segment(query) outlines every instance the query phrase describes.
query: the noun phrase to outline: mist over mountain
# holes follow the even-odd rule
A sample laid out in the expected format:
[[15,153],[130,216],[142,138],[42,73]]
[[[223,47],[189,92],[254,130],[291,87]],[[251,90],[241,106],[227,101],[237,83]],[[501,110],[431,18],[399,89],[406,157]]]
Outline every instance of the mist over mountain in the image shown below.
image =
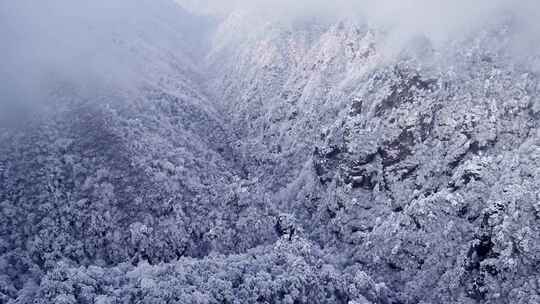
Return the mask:
[[0,73],[0,303],[341,303],[352,304],[502,303],[540,304],[540,43],[539,5],[535,1],[349,0],[325,1],[104,0],[84,1],[53,0],[40,1],[0,1]]

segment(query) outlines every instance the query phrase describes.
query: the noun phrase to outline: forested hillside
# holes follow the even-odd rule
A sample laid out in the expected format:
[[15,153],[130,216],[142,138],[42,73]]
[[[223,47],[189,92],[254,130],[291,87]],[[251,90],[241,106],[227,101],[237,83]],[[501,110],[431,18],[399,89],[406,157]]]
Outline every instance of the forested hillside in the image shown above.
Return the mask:
[[[249,9],[231,11],[220,15],[202,15],[196,3],[187,1],[189,11],[169,0],[93,1],[85,7],[59,0],[35,7],[25,0],[15,4],[0,4],[0,15],[9,26],[0,32],[10,38],[18,37],[6,52],[0,118],[0,303],[341,303],[354,304],[501,303],[532,304],[540,302],[540,108],[539,48],[522,44],[519,19],[507,12],[468,33],[436,41],[427,35],[416,35],[396,51],[391,33],[359,18],[266,18]],[[34,19],[37,8],[50,10],[52,18]],[[85,16],[71,28],[59,26],[77,17]],[[37,47],[45,51],[40,57],[27,50]],[[34,71],[24,79],[14,71]]]

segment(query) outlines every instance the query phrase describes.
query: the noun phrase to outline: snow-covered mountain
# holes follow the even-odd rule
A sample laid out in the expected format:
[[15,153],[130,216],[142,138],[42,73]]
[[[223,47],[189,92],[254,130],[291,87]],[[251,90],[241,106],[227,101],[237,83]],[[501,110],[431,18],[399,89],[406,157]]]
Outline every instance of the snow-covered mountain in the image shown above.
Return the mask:
[[478,30],[440,42],[421,35],[389,53],[390,33],[353,17],[336,20],[305,18],[286,22],[264,18],[245,9],[217,17],[196,16],[166,1],[137,0],[139,13],[109,23],[119,30],[95,29],[100,42],[112,45],[101,63],[119,61],[126,69],[112,81],[100,71],[89,90],[87,78],[51,80],[50,89],[24,123],[0,128],[0,303],[495,303],[537,303],[540,299],[540,217],[538,161],[539,101],[538,53],[534,48],[516,51],[515,20],[505,15]]
[[[274,200],[280,210],[294,215],[308,238],[335,255],[347,266],[360,264],[373,277],[383,281],[406,303],[416,303],[422,300],[437,303],[473,301],[495,303],[537,301],[538,295],[537,282],[539,245],[538,212],[534,152],[537,129],[538,77],[533,65],[514,57],[511,18],[436,48],[422,38],[395,58],[384,57],[384,34],[350,21],[343,21],[329,25],[309,24],[307,28],[281,28],[275,25],[265,25],[269,34],[259,34],[263,39],[249,37],[231,44],[233,62],[221,59],[220,85],[238,128],[249,126],[242,141],[248,154],[256,158],[254,168],[278,195]],[[222,30],[237,28],[225,22]],[[525,59],[535,63],[536,53]]]

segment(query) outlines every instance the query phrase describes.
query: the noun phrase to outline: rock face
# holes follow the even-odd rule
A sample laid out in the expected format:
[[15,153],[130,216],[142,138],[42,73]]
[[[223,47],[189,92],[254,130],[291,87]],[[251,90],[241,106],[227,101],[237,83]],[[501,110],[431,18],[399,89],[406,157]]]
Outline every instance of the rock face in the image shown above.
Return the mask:
[[[539,231],[533,210],[536,203],[535,175],[522,173],[535,167],[530,157],[518,151],[533,149],[538,126],[535,113],[538,91],[538,77],[533,71],[511,59],[505,36],[506,26],[494,27],[481,33],[453,42],[446,52],[434,52],[427,41],[420,51],[407,51],[393,60],[383,59],[377,42],[380,34],[352,22],[341,22],[334,25],[312,25],[294,30],[271,27],[270,32],[283,32],[270,40],[243,41],[232,57],[241,59],[228,69],[228,60],[220,60],[227,76],[221,83],[237,79],[244,83],[225,99],[226,107],[233,109],[235,123],[250,127],[242,134],[245,153],[259,159],[252,171],[264,170],[258,177],[280,193],[277,203],[282,210],[295,215],[303,227],[304,235],[342,260],[345,268],[351,265],[362,265],[369,275],[382,281],[400,295],[400,301],[407,303],[426,301],[436,303],[463,302],[495,303],[537,301],[539,291],[527,283],[537,281]],[[534,244],[527,253],[520,253],[513,240],[526,230],[529,244]],[[487,224],[493,211],[497,213],[498,223]]]
[[68,87],[57,88],[43,112],[23,128],[4,128],[0,133],[0,303],[433,303],[538,303],[540,299],[540,248],[539,159],[540,143],[538,119],[540,79],[534,69],[513,59],[506,23],[445,44],[444,52],[424,41],[392,58],[384,56],[384,34],[350,20],[333,23],[309,21],[288,24],[266,23],[245,12],[236,12],[218,23],[205,57],[192,56],[179,49],[155,48],[145,38],[136,42],[134,64],[148,71],[136,89],[106,89],[91,98],[81,97]]

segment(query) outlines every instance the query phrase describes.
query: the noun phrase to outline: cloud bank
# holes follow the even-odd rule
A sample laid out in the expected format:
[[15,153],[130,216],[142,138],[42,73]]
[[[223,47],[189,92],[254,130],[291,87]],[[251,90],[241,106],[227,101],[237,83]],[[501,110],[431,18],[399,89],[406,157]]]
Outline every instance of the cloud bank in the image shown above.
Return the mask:
[[50,0],[44,1],[19,0],[15,1],[0,1],[0,36],[4,42],[0,46],[0,113],[6,113],[8,106],[30,104],[46,94],[51,87],[51,83],[68,82],[90,92],[103,85],[130,85],[137,76],[134,60],[125,44],[141,40],[154,47],[179,51],[191,48],[202,40],[203,32],[200,20],[180,11],[174,1],[198,14],[224,17],[234,10],[243,10],[276,21],[286,22],[303,18],[329,19],[354,18],[365,21],[373,27],[387,31],[397,44],[421,34],[435,42],[461,36],[497,20],[503,15],[512,16],[516,24],[516,44],[530,48],[539,46],[540,25],[540,2],[536,0],[334,0],[115,0]]
[[196,43],[196,32],[201,30],[196,21],[171,0],[48,0],[44,1],[22,0],[10,1],[0,1],[0,36],[3,41],[0,45],[0,120],[4,119],[15,111],[23,111],[42,103],[51,92],[63,86],[74,87],[83,97],[103,91],[104,87],[129,88],[139,78],[140,72],[139,67],[144,64],[148,57],[141,49],[146,48],[155,53],[178,50],[176,54],[191,50]]
[[424,35],[434,40],[442,40],[465,34],[480,27],[504,15],[513,16],[522,28],[522,32],[532,37],[540,33],[540,2],[535,0],[383,0],[274,0],[177,0],[180,4],[200,13],[224,15],[236,10],[247,10],[253,13],[284,22],[305,17],[314,17],[324,19],[331,19],[348,17],[361,18],[376,28],[392,31],[399,35]]

